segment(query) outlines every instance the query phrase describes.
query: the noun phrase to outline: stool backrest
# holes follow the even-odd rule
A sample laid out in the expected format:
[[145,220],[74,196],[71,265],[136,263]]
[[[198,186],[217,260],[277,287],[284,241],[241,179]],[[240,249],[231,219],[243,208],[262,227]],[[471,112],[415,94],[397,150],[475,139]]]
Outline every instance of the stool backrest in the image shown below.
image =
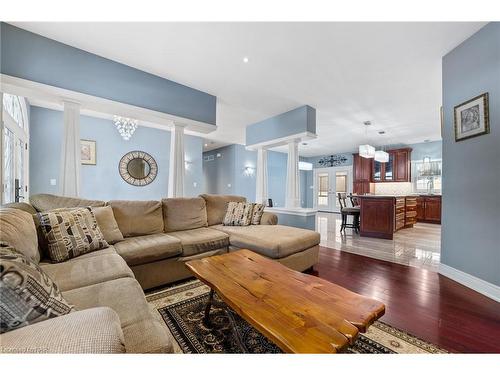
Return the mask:
[[347,207],[346,201],[347,195],[346,193],[337,193],[338,198],[341,210]]

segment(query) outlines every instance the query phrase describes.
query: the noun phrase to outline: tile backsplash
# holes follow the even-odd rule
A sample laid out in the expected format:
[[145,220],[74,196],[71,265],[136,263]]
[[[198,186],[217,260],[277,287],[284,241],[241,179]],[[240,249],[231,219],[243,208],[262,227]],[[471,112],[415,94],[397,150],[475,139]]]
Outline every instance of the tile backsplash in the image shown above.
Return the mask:
[[382,195],[402,195],[409,194],[413,193],[413,184],[410,182],[386,182],[384,183],[375,183],[374,193]]

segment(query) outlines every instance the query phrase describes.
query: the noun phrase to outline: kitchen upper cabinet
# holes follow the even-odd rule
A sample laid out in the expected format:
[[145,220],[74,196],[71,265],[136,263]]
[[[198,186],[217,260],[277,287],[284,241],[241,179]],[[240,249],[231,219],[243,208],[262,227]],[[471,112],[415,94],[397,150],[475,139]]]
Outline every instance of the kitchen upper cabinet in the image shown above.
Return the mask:
[[411,148],[402,148],[404,149],[388,150],[389,158],[388,162],[384,163],[373,161],[372,176],[372,182],[410,182],[411,180],[410,172],[411,168]]
[[359,154],[353,154],[353,173],[354,177],[353,186],[353,193],[363,195],[371,192],[371,187],[373,164],[373,159],[364,158],[359,156]]
[[410,163],[411,149],[401,149],[399,150],[393,150],[392,153],[394,162],[393,165],[394,168],[393,173],[394,174],[393,181],[398,182],[410,182],[411,178],[410,173]]

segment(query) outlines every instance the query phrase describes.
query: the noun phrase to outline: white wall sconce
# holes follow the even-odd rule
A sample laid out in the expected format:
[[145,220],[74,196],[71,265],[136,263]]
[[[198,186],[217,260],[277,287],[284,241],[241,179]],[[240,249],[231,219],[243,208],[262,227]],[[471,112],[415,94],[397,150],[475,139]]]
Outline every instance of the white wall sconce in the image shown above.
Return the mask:
[[255,168],[251,166],[246,166],[244,170],[244,175],[248,176],[252,176],[254,174],[255,170]]
[[185,168],[186,170],[190,169],[191,164],[193,164],[193,162],[189,161],[186,160],[185,163]]

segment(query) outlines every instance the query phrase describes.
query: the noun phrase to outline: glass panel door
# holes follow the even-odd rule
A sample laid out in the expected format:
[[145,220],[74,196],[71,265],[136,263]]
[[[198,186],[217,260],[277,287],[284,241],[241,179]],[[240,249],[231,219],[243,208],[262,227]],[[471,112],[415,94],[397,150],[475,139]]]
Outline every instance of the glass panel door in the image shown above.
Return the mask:
[[315,169],[314,174],[315,178],[314,187],[315,196],[314,201],[314,208],[321,211],[334,212],[339,212],[340,208],[337,193],[348,193],[352,192],[352,167],[328,167],[330,168]]
[[330,206],[330,180],[329,173],[327,172],[325,173],[318,173],[316,181],[318,186],[317,191],[317,209],[328,209]]

